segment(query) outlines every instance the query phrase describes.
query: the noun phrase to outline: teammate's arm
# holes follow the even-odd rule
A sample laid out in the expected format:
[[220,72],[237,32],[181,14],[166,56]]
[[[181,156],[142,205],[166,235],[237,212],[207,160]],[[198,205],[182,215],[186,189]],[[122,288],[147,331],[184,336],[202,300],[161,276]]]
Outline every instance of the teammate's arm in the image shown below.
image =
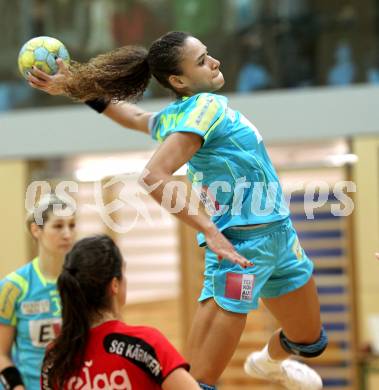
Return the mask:
[[[0,324],[0,374],[4,370],[10,367],[15,366],[11,358],[11,351],[13,342],[15,337],[16,331],[15,327],[10,325]],[[20,385],[13,388],[15,390],[24,390],[24,386]]]
[[183,368],[178,368],[171,372],[167,377],[162,384],[162,390],[175,390],[179,389],[184,390],[201,390],[198,384],[192,376]]

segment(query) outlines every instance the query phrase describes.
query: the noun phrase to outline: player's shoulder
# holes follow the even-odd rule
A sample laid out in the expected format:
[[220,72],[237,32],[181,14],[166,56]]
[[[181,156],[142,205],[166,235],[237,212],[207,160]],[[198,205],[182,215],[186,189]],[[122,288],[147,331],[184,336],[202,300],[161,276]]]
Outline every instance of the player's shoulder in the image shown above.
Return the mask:
[[159,330],[155,328],[150,326],[138,325],[130,325],[120,321],[117,321],[114,325],[113,331],[126,334],[126,335],[137,338],[142,339],[148,342],[152,342],[157,340],[159,341],[166,338]]
[[28,287],[29,282],[32,276],[32,271],[33,273],[31,262],[26,264],[14,271],[6,275],[4,279],[2,280],[2,284],[6,283],[10,283],[23,290]]
[[228,104],[228,99],[224,96],[212,93],[203,92],[190,96],[186,96],[179,98],[175,101],[171,103],[160,111],[155,114],[155,118],[169,114],[180,115],[180,113],[189,112],[194,109],[201,107],[201,109],[205,110],[216,107],[220,109],[222,108],[226,108]]
[[187,98],[183,98],[183,102],[187,101],[187,105],[188,104],[199,106],[199,105],[204,106],[210,106],[212,105],[226,108],[228,101],[228,99],[224,96],[218,94],[206,92],[201,92],[203,93],[199,93]]
[[11,279],[6,278],[1,281],[0,286],[0,317],[7,317],[4,313],[8,311],[9,307],[13,307],[23,294],[23,290],[21,286],[17,283],[16,283]]
[[23,299],[26,295],[29,289],[29,283],[27,277],[28,273],[28,269],[27,265],[15,271],[8,274],[5,278],[1,280],[0,285],[0,316],[2,320],[11,321],[14,314],[15,305]]
[[19,275],[26,279],[31,277],[33,274],[34,270],[33,263],[37,260],[35,259],[34,259],[30,261],[16,270],[15,272]]
[[144,325],[129,325],[124,323],[125,328],[129,331],[137,335],[139,334],[142,335],[154,336],[158,335],[162,335],[162,333],[157,329],[153,327]]

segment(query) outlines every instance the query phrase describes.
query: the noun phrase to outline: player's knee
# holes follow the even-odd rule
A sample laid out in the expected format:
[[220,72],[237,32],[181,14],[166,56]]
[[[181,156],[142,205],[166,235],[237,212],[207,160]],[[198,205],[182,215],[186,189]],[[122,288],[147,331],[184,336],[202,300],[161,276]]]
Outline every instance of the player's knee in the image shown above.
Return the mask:
[[283,349],[287,352],[296,355],[309,358],[316,357],[322,354],[326,348],[328,344],[328,337],[323,327],[319,337],[315,342],[308,344],[296,343],[289,340],[285,335],[283,331],[280,332],[280,342]]

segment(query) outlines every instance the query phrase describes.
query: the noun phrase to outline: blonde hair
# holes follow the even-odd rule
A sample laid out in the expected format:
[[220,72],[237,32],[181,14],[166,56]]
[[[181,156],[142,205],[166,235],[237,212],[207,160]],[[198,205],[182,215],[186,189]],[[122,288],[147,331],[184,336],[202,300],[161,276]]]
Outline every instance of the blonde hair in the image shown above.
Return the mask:
[[[55,213],[65,211],[65,214],[67,209],[71,210],[73,216],[76,210],[75,205],[70,202],[55,195],[50,193],[42,196],[32,209],[28,212],[26,220],[26,224],[29,230],[32,223],[36,223],[38,226],[43,227],[48,220],[50,213]],[[57,206],[59,207],[57,211]]]

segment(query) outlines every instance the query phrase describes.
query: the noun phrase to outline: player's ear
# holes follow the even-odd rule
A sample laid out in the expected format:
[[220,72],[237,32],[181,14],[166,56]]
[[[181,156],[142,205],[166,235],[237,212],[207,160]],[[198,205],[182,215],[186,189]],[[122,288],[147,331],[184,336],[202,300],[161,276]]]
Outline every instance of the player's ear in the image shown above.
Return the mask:
[[119,290],[119,281],[116,277],[112,277],[114,278],[112,279],[109,287],[111,295],[117,295]]
[[37,240],[39,239],[42,232],[42,231],[41,227],[34,222],[30,224],[30,232],[33,238]]
[[170,75],[168,79],[169,82],[175,90],[181,90],[187,86],[182,76],[174,75]]

